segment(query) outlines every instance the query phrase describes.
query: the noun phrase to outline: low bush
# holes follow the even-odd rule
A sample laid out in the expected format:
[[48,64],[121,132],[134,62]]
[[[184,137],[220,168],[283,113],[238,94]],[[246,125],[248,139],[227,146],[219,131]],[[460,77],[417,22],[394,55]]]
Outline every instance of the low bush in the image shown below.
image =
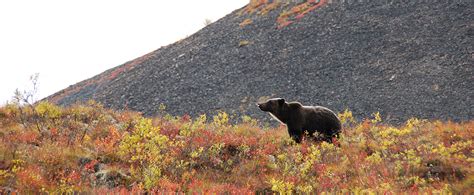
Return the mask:
[[107,109],[95,102],[63,108],[46,102],[41,102],[32,107],[9,104],[0,108],[0,188],[0,192],[41,193],[71,193],[76,192],[99,193],[171,192],[226,193],[238,194],[245,193],[265,193],[368,192],[388,193],[393,192],[467,192],[472,189],[474,160],[473,155],[474,121],[460,123],[422,120],[414,118],[399,126],[386,125],[377,112],[372,118],[361,121],[354,120],[351,112],[347,110],[339,114],[344,127],[340,138],[332,143],[322,142],[306,139],[300,144],[294,143],[289,137],[284,126],[273,128],[262,128],[257,120],[244,116],[241,123],[235,125],[226,113],[219,113],[210,120],[204,115],[194,118],[188,116],[176,117],[166,115],[162,117],[146,118],[135,112],[127,111],[120,112]]

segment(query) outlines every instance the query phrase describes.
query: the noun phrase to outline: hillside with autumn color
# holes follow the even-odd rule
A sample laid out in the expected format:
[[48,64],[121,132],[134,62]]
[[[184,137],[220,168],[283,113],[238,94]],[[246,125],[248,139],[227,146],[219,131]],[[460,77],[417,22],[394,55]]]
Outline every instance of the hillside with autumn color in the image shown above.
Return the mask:
[[188,115],[196,117],[202,114],[214,115],[221,111],[238,116],[248,115],[259,120],[267,120],[268,116],[255,108],[255,102],[272,97],[282,97],[290,101],[298,101],[306,105],[322,105],[339,112],[349,108],[358,120],[370,117],[371,113],[380,112],[389,124],[401,124],[412,117],[436,120],[470,121],[474,118],[472,106],[474,75],[472,55],[474,38],[474,30],[472,23],[474,5],[471,0],[441,1],[404,1],[400,0],[386,1],[299,0],[293,1],[251,0],[248,5],[233,12],[184,39],[163,47],[58,92],[45,99],[60,105],[67,105],[92,100],[102,103],[106,108],[127,109],[142,112],[146,116],[157,116],[160,104],[165,104],[172,115]]
[[213,116],[202,115],[196,118],[186,115],[177,117],[166,114],[166,108],[162,105],[160,117],[147,118],[133,111],[112,111],[95,102],[67,107],[60,107],[47,102],[41,102],[34,105],[9,104],[0,108],[0,175],[0,193],[18,193],[22,194],[43,193],[119,193],[124,194],[149,192],[162,193],[206,193],[229,194],[269,193],[278,192],[283,194],[290,193],[350,192],[355,193],[398,193],[402,192],[419,193],[472,193],[474,181],[474,121],[458,123],[452,122],[430,121],[413,118],[398,126],[387,125],[379,113],[374,113],[370,118],[360,121],[355,121],[350,111],[339,113],[344,128],[340,138],[330,143],[306,138],[301,144],[294,143],[287,134],[285,127],[271,128],[248,116],[244,116],[238,124],[231,124],[231,116],[223,112]]

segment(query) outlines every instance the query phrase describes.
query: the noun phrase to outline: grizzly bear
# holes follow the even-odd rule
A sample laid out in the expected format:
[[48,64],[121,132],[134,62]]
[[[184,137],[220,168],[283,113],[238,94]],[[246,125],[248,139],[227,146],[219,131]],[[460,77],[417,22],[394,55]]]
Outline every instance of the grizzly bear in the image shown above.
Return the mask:
[[324,141],[331,142],[333,137],[337,137],[339,135],[341,128],[341,122],[335,113],[326,107],[318,106],[304,106],[298,102],[287,102],[281,98],[274,98],[262,103],[257,103],[257,105],[261,110],[269,113],[278,120],[286,125],[290,136],[295,142],[300,143],[305,133],[312,136],[317,132],[322,135]]

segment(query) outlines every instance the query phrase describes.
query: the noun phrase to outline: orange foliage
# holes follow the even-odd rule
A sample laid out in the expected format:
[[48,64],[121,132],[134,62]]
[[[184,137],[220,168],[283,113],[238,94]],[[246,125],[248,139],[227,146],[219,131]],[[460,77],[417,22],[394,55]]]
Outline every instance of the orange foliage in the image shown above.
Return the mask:
[[[297,5],[292,6],[287,10],[283,11],[277,19],[278,28],[282,28],[287,26],[291,24],[297,20],[302,19],[305,15],[322,6],[325,5],[327,0],[307,0],[307,1]],[[247,6],[239,12],[240,15],[245,14],[250,14],[257,13],[260,15],[265,15],[269,12],[282,6],[286,6],[289,4],[285,4],[281,1],[257,0],[251,0]],[[247,18],[247,19],[240,23],[240,27],[243,27],[251,23],[251,20]]]
[[25,187],[21,189],[21,190],[33,192],[40,192],[42,188],[48,187],[48,183],[44,177],[41,167],[35,165],[31,165],[26,167],[25,167],[16,174],[20,186]]

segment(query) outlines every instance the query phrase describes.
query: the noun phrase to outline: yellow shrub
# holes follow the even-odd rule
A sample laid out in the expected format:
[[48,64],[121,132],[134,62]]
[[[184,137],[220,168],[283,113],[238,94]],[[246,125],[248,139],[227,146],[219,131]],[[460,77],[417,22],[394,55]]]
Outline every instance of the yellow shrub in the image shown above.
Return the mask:
[[378,152],[373,153],[370,157],[369,155],[366,159],[367,161],[372,163],[373,164],[378,164],[382,162],[383,160],[380,153]]
[[190,154],[191,158],[197,158],[202,154],[204,149],[203,147],[199,147],[197,150],[193,150]]
[[229,117],[227,113],[222,111],[217,114],[218,115],[213,116],[213,124],[219,127],[227,126],[229,121]]
[[352,123],[356,122],[355,121],[354,117],[353,116],[352,112],[347,109],[343,112],[338,114],[338,116],[341,122],[341,124]]
[[281,181],[276,179],[272,178],[269,183],[270,183],[272,187],[271,188],[272,190],[281,194],[292,194],[294,186],[294,184],[293,183]]
[[[155,185],[160,179],[162,170],[165,165],[163,161],[165,158],[167,153],[163,151],[168,147],[169,143],[168,137],[160,134],[160,128],[152,125],[151,119],[140,118],[138,122],[131,134],[126,134],[120,144],[118,153],[132,165],[131,169],[134,170],[136,179],[143,181],[145,188],[149,189]],[[136,163],[137,167],[132,166]]]
[[38,114],[40,116],[46,118],[58,118],[61,114],[62,113],[61,108],[53,104],[46,101],[42,101],[37,105],[35,106],[35,110]]
[[374,124],[381,122],[382,120],[379,112],[375,112],[377,113],[373,113],[372,115],[374,118],[375,119],[371,119],[371,122]]

